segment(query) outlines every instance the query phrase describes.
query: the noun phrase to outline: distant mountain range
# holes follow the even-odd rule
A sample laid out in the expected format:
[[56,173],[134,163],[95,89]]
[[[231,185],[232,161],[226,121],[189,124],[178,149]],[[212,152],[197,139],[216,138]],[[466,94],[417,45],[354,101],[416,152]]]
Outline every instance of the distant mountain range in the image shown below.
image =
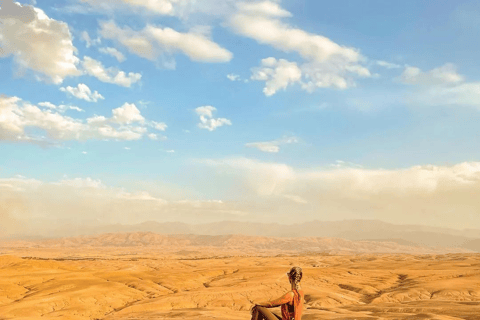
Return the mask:
[[153,251],[159,251],[169,256],[173,255],[202,257],[224,255],[267,255],[314,254],[353,254],[362,253],[373,254],[377,253],[388,254],[400,253],[405,254],[435,254],[458,253],[472,253],[469,249],[457,248],[437,248],[402,245],[394,242],[382,241],[354,241],[336,238],[314,237],[268,237],[237,235],[167,235],[148,232],[136,232],[132,233],[112,233],[97,235],[39,240],[24,241],[20,240],[0,243],[0,248],[30,248],[36,250],[43,248],[72,250],[77,249],[92,249],[97,250],[103,246],[116,252],[120,249],[131,248],[138,253],[149,253]]
[[91,224],[71,224],[53,226],[49,229],[37,228],[35,232],[32,230],[28,232],[29,237],[15,237],[18,238],[55,238],[68,236],[95,235],[110,233],[119,233],[151,232],[164,235],[208,235],[212,236],[227,235],[241,235],[263,237],[303,237],[317,237],[338,238],[355,241],[364,240],[379,242],[393,242],[399,245],[438,248],[460,248],[480,252],[480,230],[472,229],[461,230],[415,225],[397,225],[375,220],[316,221],[318,220],[299,224],[285,225],[274,223],[261,223],[229,221],[195,225],[177,222],[170,222],[162,223],[150,221],[134,225],[107,225],[95,226]]

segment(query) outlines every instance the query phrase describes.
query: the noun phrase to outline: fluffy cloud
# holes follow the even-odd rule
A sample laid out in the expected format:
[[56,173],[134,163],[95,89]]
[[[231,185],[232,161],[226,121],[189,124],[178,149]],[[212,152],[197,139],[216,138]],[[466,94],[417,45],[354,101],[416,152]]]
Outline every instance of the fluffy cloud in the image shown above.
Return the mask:
[[62,83],[64,79],[69,76],[77,76],[82,73],[76,68],[79,60],[75,55],[77,49],[73,46],[72,37],[68,26],[66,23],[49,18],[42,10],[28,5],[22,5],[11,0],[6,0],[1,3],[0,20],[0,58],[12,56],[20,72],[21,73],[28,69],[33,70],[37,75],[39,79],[45,79],[58,84]]
[[[291,73],[285,76],[278,76],[282,84],[281,89],[293,81],[298,81],[303,73],[304,78],[303,88],[308,91],[312,91],[316,88],[330,87],[344,89],[355,85],[354,78],[359,77],[371,77],[370,71],[362,65],[364,59],[356,49],[342,46],[323,36],[309,33],[284,23],[281,19],[291,16],[289,12],[280,7],[277,3],[268,1],[254,3],[246,2],[237,3],[237,12],[230,17],[229,24],[233,31],[239,34],[253,39],[262,44],[270,45],[279,50],[289,53],[297,53],[306,61],[300,68],[302,72],[301,74],[298,66],[290,66]],[[273,95],[276,91],[274,86],[271,90],[265,89],[266,94]],[[271,77],[264,77],[271,81]],[[253,70],[255,78],[255,73],[258,69]]]
[[287,52],[296,52],[306,59],[321,62],[328,61],[335,57],[340,58],[346,62],[358,62],[361,57],[358,51],[352,48],[343,47],[322,36],[308,33],[302,30],[290,26],[279,19],[290,16],[290,13],[283,9],[276,3],[265,1],[258,3],[238,3],[238,13],[231,17],[230,24],[234,31],[240,34],[254,39],[261,43],[270,45],[280,50]]
[[263,90],[266,96],[273,96],[279,89],[285,90],[289,85],[300,81],[302,76],[302,72],[295,62],[290,62],[283,59],[278,60],[272,57],[262,60],[260,67],[252,69],[252,73],[251,80],[265,81],[265,86]]
[[[0,99],[0,140],[15,141],[40,142],[51,140],[84,140],[95,139],[138,140],[148,133],[147,127],[152,125],[144,123],[144,118],[133,104],[126,103],[121,107],[112,110],[112,117],[96,116],[83,120],[70,117],[61,114],[56,106],[48,102],[40,103],[38,106],[27,103],[16,97],[8,97],[2,96]],[[47,138],[40,136],[40,137],[29,134],[27,128],[34,128],[42,131],[46,134]]]
[[245,144],[246,147],[255,148],[263,152],[272,153],[278,153],[280,149],[280,146],[286,144],[298,143],[298,139],[295,137],[287,137],[289,138],[284,138],[276,140],[263,142],[259,142],[249,143]]
[[200,122],[197,126],[202,129],[206,129],[210,131],[214,131],[217,128],[226,125],[232,125],[231,121],[225,118],[213,118],[213,113],[217,110],[215,107],[209,106],[202,106],[195,109],[196,113],[200,116]]
[[442,66],[425,72],[418,68],[414,67],[408,66],[397,80],[405,84],[413,85],[415,91],[406,99],[411,103],[419,105],[436,106],[464,106],[480,108],[480,82],[467,82],[464,76],[457,72],[455,65],[449,63]]
[[144,122],[145,119],[141,114],[138,108],[137,108],[135,104],[125,103],[122,107],[118,108],[112,110],[113,118],[112,116],[112,121],[121,124],[130,124],[134,122]]
[[110,47],[99,48],[99,52],[112,56],[116,58],[118,62],[122,62],[126,60],[125,56],[119,51],[117,49]]
[[81,83],[76,86],[78,87],[73,87],[69,86],[60,88],[60,91],[68,93],[75,97],[79,99],[82,99],[89,102],[98,102],[98,100],[103,100],[104,98],[103,96],[96,91],[92,92],[88,86],[82,83]]
[[[397,169],[366,169],[343,166],[338,168],[300,169],[279,163],[269,163],[243,158],[203,160],[196,169],[210,179],[214,179],[218,189],[234,196],[235,201],[203,201],[187,199],[178,195],[174,196],[177,200],[170,200],[168,196],[145,190],[131,190],[109,187],[96,178],[70,178],[51,183],[20,177],[0,180],[0,200],[23,198],[24,210],[9,213],[12,218],[26,218],[22,215],[66,220],[74,224],[81,219],[91,219],[97,223],[140,223],[146,221],[171,221],[173,215],[179,221],[193,223],[237,219],[245,215],[249,220],[266,221],[273,219],[287,223],[297,223],[310,220],[377,219],[392,223],[446,226],[456,228],[470,228],[478,226],[480,179],[480,162],[461,163],[451,166],[438,166],[428,165]],[[205,181],[189,171],[188,175],[197,181],[199,188],[205,189]],[[223,198],[214,195],[213,199]]]
[[409,84],[430,85],[453,84],[462,82],[466,79],[457,72],[455,65],[448,63],[443,66],[433,69],[427,72],[424,72],[420,69],[416,67],[408,66],[405,69],[399,79],[402,83]]
[[101,62],[91,58],[85,55],[83,62],[82,61],[83,68],[87,74],[92,76],[103,82],[110,83],[125,87],[129,87],[133,84],[141,80],[142,75],[138,73],[129,72],[128,74],[113,67],[105,68]]
[[[377,219],[393,223],[410,224],[427,224],[466,228],[473,223],[478,223],[477,219],[480,206],[477,195],[480,191],[480,162],[461,163],[451,166],[441,166],[427,165],[398,169],[369,169],[347,166],[313,169],[296,169],[284,164],[274,163],[267,163],[245,158],[234,158],[218,160],[205,160],[200,163],[207,165],[205,173],[221,182],[222,189],[228,189],[230,193],[234,192],[242,197],[243,201],[257,203],[264,212],[275,212],[276,217],[285,221],[296,221],[291,216],[291,212],[298,210],[286,205],[281,199],[289,200],[292,205],[302,205],[302,220],[323,219]],[[209,172],[210,167],[214,172]]]
[[[229,62],[233,57],[232,53],[211,40],[204,34],[195,30],[185,33],[178,32],[170,28],[162,28],[151,25],[147,25],[142,31],[135,31],[127,27],[123,28],[118,27],[113,21],[102,23],[100,33],[104,38],[116,40],[119,43],[124,46],[132,53],[144,58],[151,60],[167,59],[175,53],[180,52],[186,55],[193,61],[206,62]],[[174,68],[174,62],[168,61],[163,64],[168,64]]]
[[239,81],[241,80],[239,75],[235,74],[228,74],[227,77],[230,81]]

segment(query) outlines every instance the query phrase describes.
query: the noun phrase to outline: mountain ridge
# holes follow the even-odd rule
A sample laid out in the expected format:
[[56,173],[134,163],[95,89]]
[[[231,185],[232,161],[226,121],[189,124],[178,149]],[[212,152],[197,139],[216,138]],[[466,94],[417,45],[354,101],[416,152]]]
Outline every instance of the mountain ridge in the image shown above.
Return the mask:
[[237,255],[242,253],[251,254],[266,254],[270,255],[287,254],[317,253],[340,254],[353,254],[361,253],[374,254],[378,253],[385,254],[401,253],[412,254],[472,253],[472,251],[464,248],[451,248],[411,246],[389,241],[355,241],[338,238],[312,237],[279,237],[249,236],[238,234],[227,235],[159,234],[152,232],[135,232],[131,233],[109,233],[96,235],[29,241],[14,241],[3,243],[4,248],[14,248],[57,249],[72,248],[72,249],[121,247],[144,248],[149,249],[139,251],[148,252],[151,247],[166,253],[187,252],[193,252],[197,255],[202,252],[207,252],[227,253]]
[[[389,241],[414,246],[463,248],[480,252],[480,240],[476,242],[473,240],[480,239],[480,230],[472,229],[460,230],[436,227],[416,225],[398,225],[377,220],[357,220],[327,221],[315,220],[308,222],[286,225],[275,223],[246,222],[234,221],[225,221],[201,224],[190,224],[182,222],[164,222],[148,221],[133,225],[114,224],[110,225],[97,225],[90,223],[72,225],[54,225],[49,229],[33,228],[29,233],[31,238],[35,239],[48,238],[56,238],[68,236],[95,235],[108,233],[129,232],[153,232],[159,234],[183,234],[210,235],[214,236],[238,234],[250,236],[283,237],[325,237],[340,238],[353,241],[364,240],[382,242]],[[29,237],[18,236],[14,239],[28,239]]]

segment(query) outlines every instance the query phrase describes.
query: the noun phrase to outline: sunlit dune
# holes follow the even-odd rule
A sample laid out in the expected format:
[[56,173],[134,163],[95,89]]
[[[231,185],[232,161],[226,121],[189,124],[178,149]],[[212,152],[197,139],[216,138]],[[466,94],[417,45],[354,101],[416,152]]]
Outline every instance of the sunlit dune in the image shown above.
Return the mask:
[[[289,288],[285,273],[293,265],[301,266],[305,272],[302,283],[306,296],[304,319],[358,320],[389,319],[426,319],[430,320],[479,319],[480,309],[480,255],[468,253],[434,253],[424,254],[375,253],[369,242],[349,242],[351,252],[340,254],[333,251],[345,252],[346,244],[338,239],[322,239],[329,242],[331,253],[313,252],[311,243],[316,242],[322,249],[325,244],[317,238],[298,239],[298,244],[309,244],[310,253],[294,251],[294,239],[260,238],[237,236],[206,237],[198,236],[166,236],[148,233],[139,233],[28,242],[0,243],[0,319],[249,319],[249,310],[252,301],[276,298]],[[288,245],[285,250],[280,249],[282,243]],[[426,252],[428,248],[416,248]],[[372,251],[362,253],[359,249]],[[396,250],[403,249],[397,244]],[[241,251],[243,245],[247,251]]]

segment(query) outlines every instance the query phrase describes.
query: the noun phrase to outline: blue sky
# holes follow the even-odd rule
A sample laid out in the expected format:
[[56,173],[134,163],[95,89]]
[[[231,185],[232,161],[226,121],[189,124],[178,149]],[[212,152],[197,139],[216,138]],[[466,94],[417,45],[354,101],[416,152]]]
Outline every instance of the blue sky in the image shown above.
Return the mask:
[[[287,207],[300,213],[300,220],[355,218],[372,218],[401,223],[398,212],[381,205],[379,210],[356,212],[354,200],[348,209],[332,203],[327,206],[314,200],[325,196],[350,179],[363,182],[350,195],[367,206],[376,207],[379,193],[393,193],[397,202],[405,201],[404,192],[415,198],[419,189],[433,198],[462,191],[477,194],[480,151],[480,65],[478,61],[480,29],[480,5],[475,1],[309,1],[158,0],[147,2],[132,0],[5,2],[0,8],[0,74],[0,177],[8,187],[34,181],[46,189],[57,184],[79,188],[99,188],[114,194],[141,194],[168,202],[205,201],[209,214],[204,218],[180,213],[191,209],[150,209],[144,218],[106,221],[138,222],[144,219],[205,222],[226,219],[295,221],[277,206],[279,198],[291,202]],[[459,221],[416,198],[417,212],[436,212],[427,216],[411,215],[407,222],[460,227],[480,224],[472,213],[479,208],[468,205]],[[30,192],[28,210],[38,217],[54,219],[45,208],[40,211]],[[302,186],[313,177],[320,179],[308,192]],[[209,208],[212,199],[223,201],[225,208]],[[243,215],[215,215],[214,210],[238,212]],[[338,175],[337,186],[323,179],[330,175]],[[275,184],[265,189],[257,184],[275,180]],[[458,196],[452,196],[451,208],[458,206]],[[384,188],[391,184],[403,186],[395,191]],[[406,173],[412,173],[412,181],[405,182]]]

